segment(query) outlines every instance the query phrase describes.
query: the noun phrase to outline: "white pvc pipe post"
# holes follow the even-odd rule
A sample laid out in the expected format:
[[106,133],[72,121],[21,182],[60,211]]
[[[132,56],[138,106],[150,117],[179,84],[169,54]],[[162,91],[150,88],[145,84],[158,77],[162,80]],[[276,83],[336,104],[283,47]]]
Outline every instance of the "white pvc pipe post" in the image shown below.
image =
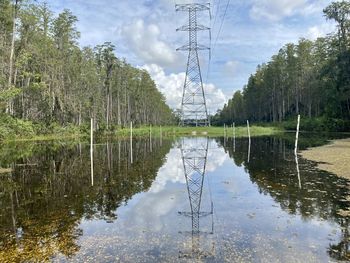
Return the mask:
[[236,129],[235,131],[236,127],[235,129],[235,123],[233,123],[233,149],[235,153],[236,147]]
[[249,120],[247,120],[247,127],[249,140],[248,153],[248,163],[250,162],[250,158],[251,144],[251,136],[250,131]]
[[299,184],[299,188],[301,189],[302,188],[301,181],[299,165],[297,152],[298,150],[298,143],[300,128],[300,117],[301,119],[300,115],[298,115],[297,128],[296,134],[295,147],[295,152],[294,150],[295,155],[295,159],[297,171],[298,180]]
[[160,146],[162,146],[162,127],[160,124]]
[[130,125],[130,159],[132,165],[133,163],[133,125],[131,120]]
[[298,143],[299,136],[300,124],[300,115],[298,115],[297,129],[296,133],[295,148],[295,155],[297,155]]
[[93,157],[93,135],[94,123],[93,118],[91,118],[91,122],[90,135],[90,155],[91,171],[91,184],[93,187],[94,183],[94,174]]
[[152,152],[152,125],[150,125],[149,130],[149,138],[150,148],[150,152]]

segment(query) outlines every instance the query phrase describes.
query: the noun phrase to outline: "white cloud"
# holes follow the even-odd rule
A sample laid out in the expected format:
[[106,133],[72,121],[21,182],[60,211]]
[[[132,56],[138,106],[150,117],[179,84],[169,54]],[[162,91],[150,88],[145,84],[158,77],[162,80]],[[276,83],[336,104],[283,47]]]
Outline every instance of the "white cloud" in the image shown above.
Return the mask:
[[182,93],[182,88],[184,83],[185,77],[185,73],[182,73],[166,75],[166,74],[163,68],[155,64],[150,64],[142,66],[142,68],[148,71],[151,76],[154,80],[157,86],[160,91],[166,98],[168,105],[173,108],[179,108],[181,103]]
[[240,62],[232,60],[225,63],[227,64],[224,65],[224,69],[225,73],[229,76],[235,76],[237,73],[239,69],[240,63]]
[[[175,32],[176,28],[186,24],[188,17],[184,12],[175,12],[174,0],[122,0],[118,1],[98,0],[80,0],[68,1],[46,0],[52,7],[56,15],[65,8],[69,8],[77,15],[79,20],[77,26],[82,36],[80,42],[82,46],[89,45],[94,46],[108,40],[115,44],[118,57],[124,58],[133,65],[156,64],[165,72],[164,76],[160,76],[163,81],[164,90],[172,90],[171,94],[163,92],[176,108],[176,98],[181,99],[183,80],[187,56],[186,52],[176,52],[175,49],[187,43],[188,35],[184,32]],[[333,24],[323,17],[322,10],[334,0],[237,0],[230,3],[218,40],[212,59],[209,82],[220,88],[226,95],[231,96],[235,89],[242,88],[259,63],[267,62],[284,44],[290,42],[296,43],[300,37],[316,38],[334,30],[328,30],[326,24]],[[212,15],[218,15],[216,24],[212,27],[214,40],[217,35],[226,5],[226,1],[222,1],[218,9],[218,1],[214,1],[212,8]],[[201,32],[198,41],[204,45],[208,45],[207,32]],[[209,24],[206,13],[200,19],[200,23]],[[230,61],[236,61],[240,65],[235,69],[234,64],[230,65]],[[192,0],[181,0],[176,3],[192,2]],[[207,99],[211,100],[212,95],[208,92]],[[203,69],[206,62],[202,60]],[[215,94],[222,98],[223,94]],[[170,81],[169,85],[164,81]]]
[[223,165],[226,160],[230,159],[228,155],[229,154],[226,154],[223,148],[219,148],[217,144],[212,146],[214,147],[212,148],[208,151],[207,171],[208,172],[213,172]]
[[[188,197],[183,163],[180,148],[174,147],[167,155],[167,161],[159,170],[156,178],[147,194],[142,194],[142,198],[134,198],[129,202],[127,207],[121,209],[125,209],[124,214],[125,220],[132,225],[137,225],[142,228],[152,229],[157,231],[161,230],[164,225],[163,216],[167,215],[173,211],[182,211],[184,203],[188,207]],[[206,177],[211,176],[210,172],[213,172],[223,165],[225,161],[230,159],[228,155],[223,148],[219,148],[217,142],[213,140],[205,138],[183,138],[179,143],[183,144],[185,149],[199,149],[206,146],[208,139],[208,151],[206,167]],[[207,186],[205,183],[203,190],[203,196],[206,196]]]
[[332,2],[334,0],[315,0],[311,1],[309,0],[310,3],[300,10],[300,14],[307,16],[307,15],[318,14],[322,14],[324,8]]
[[[158,193],[164,190],[168,183],[177,183],[186,184],[186,180],[182,158],[181,152],[179,148],[171,149],[166,158],[167,160],[165,164],[159,169],[158,174],[149,191],[151,193]],[[183,138],[180,143],[183,145],[183,149],[191,150],[196,149],[198,151],[194,153],[191,151],[191,156],[202,156],[200,155],[205,152],[199,150],[201,149],[205,150],[208,141],[208,146],[206,168],[206,172],[213,172],[223,165],[225,161],[229,159],[228,155],[223,148],[219,148],[217,143],[213,140],[209,140],[209,143],[207,138]]]
[[[166,74],[163,68],[158,65],[154,64],[149,64],[142,67],[142,68],[148,71],[151,76],[154,80],[157,86],[160,91],[166,98],[168,105],[173,108],[180,108],[181,104],[183,88],[185,78],[186,74],[184,72],[175,74],[173,73],[169,75]],[[208,110],[212,113],[216,112],[217,109],[221,108],[224,103],[226,103],[227,99],[223,91],[212,84],[204,84],[204,89],[205,91]]]
[[253,5],[250,11],[250,17],[254,19],[266,19],[274,21],[277,21],[285,17],[288,17],[300,12],[307,7],[310,11],[313,10],[307,0],[254,0]]
[[222,108],[222,107],[227,101],[228,100],[226,96],[221,89],[219,89],[213,84],[204,84],[204,88],[206,95],[206,100],[209,113],[209,114],[213,114],[217,112],[217,110]]
[[155,24],[150,24],[146,25],[143,19],[138,19],[130,24],[128,24],[123,26],[121,30],[122,35],[127,44],[132,52],[133,52],[146,63],[154,63],[163,66],[173,66],[178,64],[179,58],[175,50],[166,43],[160,39],[161,33],[159,27]]
[[323,37],[332,32],[335,30],[335,25],[330,23],[325,23],[317,26],[313,26],[308,29],[306,36],[306,38],[313,40],[315,40],[320,37]]
[[183,184],[187,183],[183,172],[183,165],[180,152],[179,149],[173,148],[175,149],[171,149],[167,156],[167,161],[160,169],[158,173],[158,175],[156,179],[153,183],[149,191],[149,192],[153,193],[157,193],[163,190],[168,182],[176,183],[178,182]]

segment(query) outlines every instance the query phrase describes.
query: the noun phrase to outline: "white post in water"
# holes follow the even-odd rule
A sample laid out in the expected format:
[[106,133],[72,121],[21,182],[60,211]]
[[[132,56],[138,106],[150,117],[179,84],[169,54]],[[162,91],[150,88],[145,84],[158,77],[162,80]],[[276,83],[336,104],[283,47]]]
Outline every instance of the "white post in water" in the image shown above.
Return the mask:
[[233,126],[233,149],[235,153],[236,144],[235,139],[236,141],[236,135],[235,124],[234,122],[232,128]]
[[150,148],[150,152],[152,152],[152,125],[150,125],[149,130],[149,138]]
[[250,128],[249,121],[248,119],[247,122],[247,128],[249,140],[251,140]]
[[130,125],[130,159],[132,165],[133,163],[133,125],[131,120]]
[[224,124],[224,147],[226,147],[226,137],[227,139],[226,135],[227,137],[226,130],[226,124]]
[[91,171],[91,184],[93,187],[94,183],[94,175],[93,158],[93,136],[94,122],[92,117],[91,119],[91,123],[90,140],[90,155]]
[[301,181],[300,172],[298,158],[297,154],[296,153],[295,158],[296,166],[298,179],[299,187],[300,190],[302,188]]
[[160,124],[160,146],[162,146],[162,127]]
[[297,155],[298,143],[299,134],[300,126],[300,115],[298,115],[297,129],[296,133],[295,148],[295,155]]
[[247,120],[247,124],[248,136],[249,140],[248,153],[248,163],[250,162],[250,158],[251,144],[251,136],[250,131],[249,120]]
[[300,115],[298,115],[297,127],[296,136],[295,145],[295,149],[294,154],[295,152],[295,158],[297,173],[299,185],[300,190],[302,188],[301,183],[300,172],[298,158],[297,152],[298,148],[298,143],[300,127]]

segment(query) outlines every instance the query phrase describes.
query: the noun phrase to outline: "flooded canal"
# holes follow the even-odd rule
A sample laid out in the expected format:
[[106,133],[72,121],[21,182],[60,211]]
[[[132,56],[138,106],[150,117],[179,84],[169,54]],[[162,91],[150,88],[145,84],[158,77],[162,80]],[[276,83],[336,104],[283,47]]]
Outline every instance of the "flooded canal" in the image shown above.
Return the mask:
[[[294,156],[294,142],[292,136],[252,138],[250,146],[247,139],[201,138],[158,139],[149,140],[138,139],[133,142],[133,154],[130,155],[130,141],[112,141],[94,145],[94,166],[90,166],[90,144],[49,142],[35,143],[20,143],[7,146],[0,151],[1,167],[10,167],[0,174],[0,262],[194,262],[334,262],[350,260],[349,245],[350,241],[348,212],[350,201],[350,186],[348,181],[318,170],[315,163]],[[307,138],[300,140],[301,148],[322,144],[324,140]]]

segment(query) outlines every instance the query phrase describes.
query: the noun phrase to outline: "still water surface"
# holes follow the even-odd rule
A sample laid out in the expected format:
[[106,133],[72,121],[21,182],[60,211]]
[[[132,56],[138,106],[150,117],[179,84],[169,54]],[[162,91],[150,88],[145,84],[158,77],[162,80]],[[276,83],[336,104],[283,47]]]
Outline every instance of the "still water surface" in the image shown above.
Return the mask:
[[[133,163],[131,161],[129,141],[112,141],[94,146],[94,164],[92,177],[90,162],[90,146],[86,144],[49,142],[41,143],[25,143],[9,145],[0,151],[1,167],[12,167],[13,171],[0,175],[0,262],[40,262],[44,261],[65,262],[279,262],[334,262],[350,260],[349,243],[349,219],[343,212],[349,210],[350,198],[349,181],[316,169],[315,163],[294,156],[292,137],[284,136],[283,138],[271,137],[252,138],[250,147],[247,139],[201,138],[183,138],[171,140],[134,140],[133,145]],[[325,142],[314,138],[301,139],[301,148]]]

